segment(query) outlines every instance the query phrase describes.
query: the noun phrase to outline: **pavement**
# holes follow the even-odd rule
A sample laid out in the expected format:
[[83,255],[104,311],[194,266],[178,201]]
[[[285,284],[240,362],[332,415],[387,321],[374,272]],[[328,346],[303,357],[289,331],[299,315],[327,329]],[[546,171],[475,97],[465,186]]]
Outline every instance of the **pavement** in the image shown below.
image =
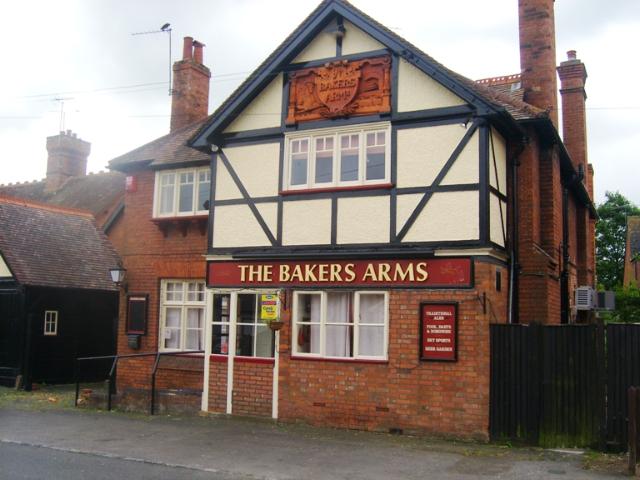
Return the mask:
[[[519,449],[502,446],[432,440],[420,438],[293,425],[233,417],[198,417],[148,416],[80,409],[21,409],[16,404],[0,404],[0,478],[20,478],[175,478],[247,480],[258,479],[286,480],[291,479],[319,480],[330,479],[444,479],[591,479],[612,478],[612,473],[584,470],[582,457],[573,453],[561,453],[535,449]],[[56,477],[55,470],[43,471],[47,461],[79,474],[61,473]]]

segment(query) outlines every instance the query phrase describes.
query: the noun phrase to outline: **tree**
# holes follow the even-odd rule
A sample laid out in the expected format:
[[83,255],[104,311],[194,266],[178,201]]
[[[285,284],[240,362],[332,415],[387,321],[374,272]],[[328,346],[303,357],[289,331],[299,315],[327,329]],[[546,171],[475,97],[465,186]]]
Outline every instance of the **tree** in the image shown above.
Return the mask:
[[640,208],[633,204],[619,192],[606,192],[606,201],[597,207],[599,219],[596,225],[596,267],[598,282],[606,289],[613,289],[617,286],[621,286],[623,279],[626,238],[626,220],[628,215],[640,215]]

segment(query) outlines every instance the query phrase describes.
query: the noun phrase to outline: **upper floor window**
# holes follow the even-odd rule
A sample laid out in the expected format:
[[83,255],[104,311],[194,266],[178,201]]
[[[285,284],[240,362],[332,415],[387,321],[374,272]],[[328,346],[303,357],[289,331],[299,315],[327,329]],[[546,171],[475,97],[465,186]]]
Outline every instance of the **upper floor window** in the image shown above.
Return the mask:
[[210,189],[210,171],[208,167],[156,172],[156,189],[154,205],[154,217],[190,216],[200,214],[204,215],[208,213],[208,204]]
[[325,129],[311,132],[300,132],[287,136],[286,164],[284,189],[291,190],[366,185],[371,184],[388,183],[390,176],[390,128],[388,124],[374,124],[372,125],[329,130]]

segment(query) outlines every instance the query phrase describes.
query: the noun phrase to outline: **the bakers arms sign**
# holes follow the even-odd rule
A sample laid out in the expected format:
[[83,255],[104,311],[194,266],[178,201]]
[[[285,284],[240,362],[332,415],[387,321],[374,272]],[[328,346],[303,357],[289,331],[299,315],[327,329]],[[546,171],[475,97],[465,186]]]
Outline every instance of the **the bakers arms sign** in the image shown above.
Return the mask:
[[354,61],[340,61],[328,63],[322,66],[303,69],[291,73],[289,77],[289,99],[286,123],[290,125],[301,122],[331,118],[382,113],[390,112],[390,56],[384,56]]
[[429,259],[365,260],[339,260],[331,261],[321,260],[264,262],[260,261],[209,261],[207,272],[207,284],[211,287],[255,287],[259,286],[300,287],[329,286],[412,287],[472,287],[471,261],[469,258],[442,259]]

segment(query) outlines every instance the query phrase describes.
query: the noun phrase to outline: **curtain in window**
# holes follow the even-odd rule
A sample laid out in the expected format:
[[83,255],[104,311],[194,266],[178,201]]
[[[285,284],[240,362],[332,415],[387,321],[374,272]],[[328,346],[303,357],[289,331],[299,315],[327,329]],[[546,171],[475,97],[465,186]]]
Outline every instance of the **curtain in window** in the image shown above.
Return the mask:
[[382,356],[384,353],[384,318],[385,314],[384,301],[384,295],[380,294],[365,294],[359,296],[359,331],[358,354],[364,356]]
[[165,309],[165,327],[164,331],[165,343],[165,348],[174,349],[179,349],[181,345],[180,335],[181,331],[181,308],[172,308],[170,307]]
[[327,296],[326,339],[326,356],[346,357],[351,356],[351,345],[350,304],[351,294],[347,293],[329,293]]

